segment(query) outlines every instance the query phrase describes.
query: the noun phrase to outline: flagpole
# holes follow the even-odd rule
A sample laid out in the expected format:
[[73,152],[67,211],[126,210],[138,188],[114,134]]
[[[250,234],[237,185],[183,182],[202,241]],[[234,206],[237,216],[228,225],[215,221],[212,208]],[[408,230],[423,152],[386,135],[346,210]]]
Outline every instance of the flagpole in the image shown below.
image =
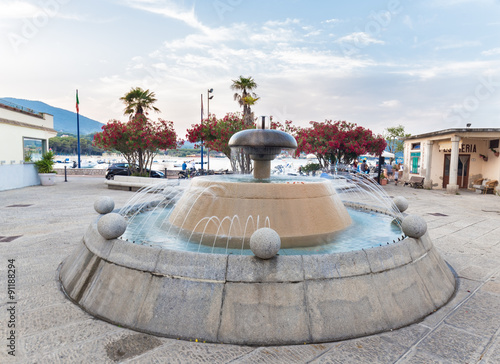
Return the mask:
[[[204,166],[203,161],[203,141],[202,139],[201,150],[201,172],[203,175],[203,170]],[[201,123],[203,123],[203,94],[201,94]]]
[[79,105],[78,92],[78,88],[76,91],[76,100],[77,118],[77,144],[78,162],[78,166],[79,170],[81,168],[80,151],[80,140],[79,121]]

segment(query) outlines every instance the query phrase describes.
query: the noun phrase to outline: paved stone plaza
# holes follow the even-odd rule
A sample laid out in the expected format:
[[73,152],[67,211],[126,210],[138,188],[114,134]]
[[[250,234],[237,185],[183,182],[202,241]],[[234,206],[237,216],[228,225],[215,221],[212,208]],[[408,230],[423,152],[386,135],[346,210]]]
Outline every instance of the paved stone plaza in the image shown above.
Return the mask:
[[[421,322],[399,330],[346,341],[321,344],[273,347],[255,347],[202,343],[155,337],[115,326],[94,318],[69,301],[62,292],[57,278],[59,265],[78,245],[88,224],[96,215],[93,205],[98,196],[109,196],[114,199],[117,207],[121,207],[132,196],[132,192],[107,189],[103,178],[70,176],[67,184],[61,181],[50,187],[39,186],[0,192],[0,363],[288,363],[500,363],[500,198],[492,195],[480,195],[466,191],[458,195],[447,195],[442,191],[417,190],[407,187],[389,185],[384,188],[390,196],[404,195],[410,203],[408,213],[421,215],[427,222],[434,245],[459,276],[457,293],[447,305]],[[8,273],[9,259],[15,270],[15,289],[8,293]],[[9,341],[10,329],[8,323],[15,324],[14,340]],[[8,355],[10,341],[14,342],[15,357]]]

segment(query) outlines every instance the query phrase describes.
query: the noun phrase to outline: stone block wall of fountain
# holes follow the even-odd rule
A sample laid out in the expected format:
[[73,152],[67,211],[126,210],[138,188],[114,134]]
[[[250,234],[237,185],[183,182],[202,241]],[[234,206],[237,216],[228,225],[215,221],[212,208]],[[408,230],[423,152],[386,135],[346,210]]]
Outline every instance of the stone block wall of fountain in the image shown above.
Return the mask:
[[272,345],[295,344],[341,340],[398,328],[416,322],[445,304],[454,292],[455,282],[453,274],[434,248],[427,233],[419,238],[408,238],[398,243],[376,248],[337,254],[286,256],[279,256],[266,260],[251,256],[193,253],[141,246],[118,239],[107,240],[99,234],[97,218],[85,233],[82,245],[62,265],[60,276],[63,289],[72,300],[93,315],[122,326],[157,335],[176,338],[249,345]]

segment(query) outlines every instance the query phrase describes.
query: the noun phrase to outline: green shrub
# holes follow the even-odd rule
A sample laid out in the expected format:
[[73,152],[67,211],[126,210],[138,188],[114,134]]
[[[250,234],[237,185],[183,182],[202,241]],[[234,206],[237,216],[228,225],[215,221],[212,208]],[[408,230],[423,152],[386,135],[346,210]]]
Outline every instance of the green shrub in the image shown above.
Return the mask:
[[42,155],[42,159],[34,162],[35,165],[38,171],[38,173],[55,173],[53,166],[55,162],[54,161],[54,154],[52,151],[48,151],[50,152],[47,152]]
[[133,172],[132,171],[131,176],[144,177],[149,177],[149,172],[145,172],[141,173],[137,172]]
[[303,166],[302,166],[301,170],[303,173],[307,173],[320,170],[320,164],[318,163],[309,163]]

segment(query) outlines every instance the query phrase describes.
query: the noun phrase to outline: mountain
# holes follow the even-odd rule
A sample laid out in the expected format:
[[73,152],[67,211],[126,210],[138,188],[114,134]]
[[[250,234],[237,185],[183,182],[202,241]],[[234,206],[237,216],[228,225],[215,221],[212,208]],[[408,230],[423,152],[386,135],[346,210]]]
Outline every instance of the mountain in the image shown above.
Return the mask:
[[195,143],[191,143],[186,140],[184,140],[184,143],[182,147],[180,148],[183,149],[194,149],[194,147]]
[[[77,117],[76,112],[74,112],[51,106],[45,103],[38,101],[34,101],[7,97],[1,99],[18,105],[32,109],[38,112],[42,112],[50,114],[54,116],[54,130],[68,133],[77,134]],[[81,115],[79,116],[80,134],[83,135],[102,131],[101,128],[104,124]]]

